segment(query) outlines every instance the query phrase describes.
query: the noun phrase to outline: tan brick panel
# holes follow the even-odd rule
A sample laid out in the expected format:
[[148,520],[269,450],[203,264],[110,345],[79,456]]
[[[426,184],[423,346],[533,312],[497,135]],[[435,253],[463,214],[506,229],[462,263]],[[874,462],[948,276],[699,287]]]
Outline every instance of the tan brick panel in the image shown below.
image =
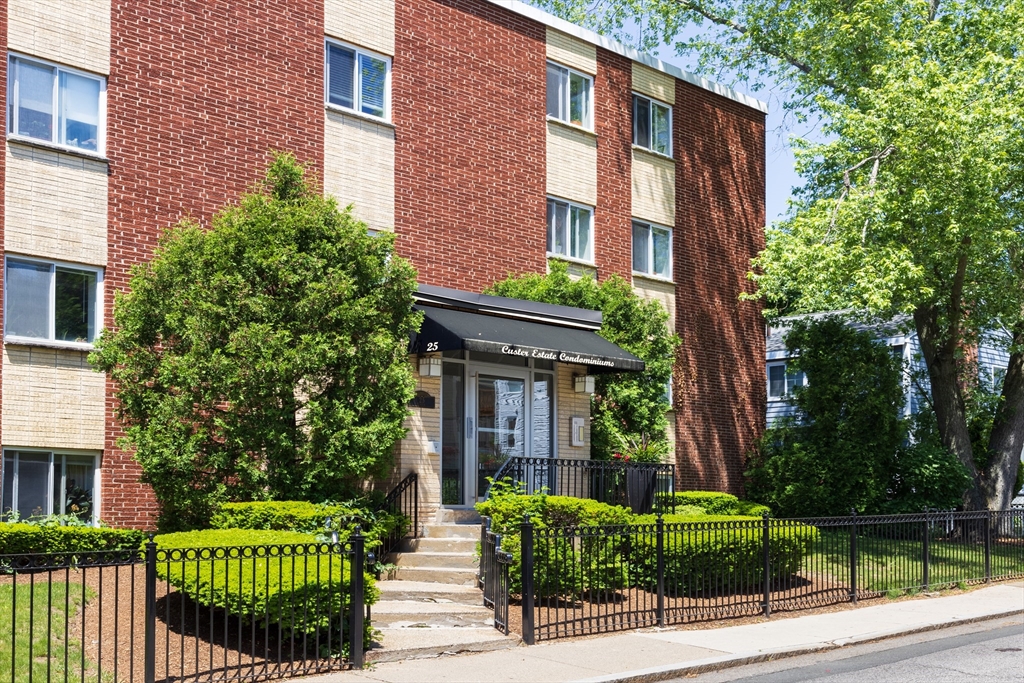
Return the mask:
[[328,36],[387,55],[395,55],[395,0],[325,0],[324,6],[325,31]]
[[23,145],[9,144],[6,161],[7,172],[4,191],[6,230],[4,236],[4,249],[29,255],[95,265],[105,265],[107,261],[108,176],[106,163],[87,159],[74,155]]
[[675,288],[674,283],[650,278],[634,276],[633,281],[634,289],[639,296],[647,300],[656,300],[665,308],[669,315],[668,325],[670,332],[675,332],[675,315],[676,311]]
[[441,442],[441,377],[423,377],[418,375],[418,356],[411,356],[410,361],[416,381],[416,391],[424,391],[435,398],[435,409],[411,408],[410,415],[405,422],[407,433],[397,446],[396,458],[397,472],[396,482],[411,472],[416,472],[418,476],[418,498],[420,513],[420,521],[425,520],[440,507],[441,497],[440,481],[441,477],[440,455],[431,449],[431,442]]
[[597,136],[553,121],[547,121],[547,193],[552,195],[592,206],[597,204]]
[[[587,374],[586,366],[558,364],[557,369],[557,431],[558,457],[565,459],[588,459],[592,457],[591,451],[590,394],[574,392],[573,374]],[[584,446],[573,446],[571,430],[572,417],[583,417],[585,426],[584,437]]]
[[4,446],[103,450],[104,446],[105,407],[104,398],[105,376],[90,369],[84,352],[37,347],[4,345],[2,377],[3,384],[2,425]]
[[632,216],[668,226],[675,225],[676,209],[676,193],[675,162],[671,159],[634,148],[632,156],[631,186],[632,188]]
[[395,199],[395,152],[394,129],[390,126],[365,120],[358,117],[330,111],[325,122],[324,179],[324,193],[336,197],[340,206],[354,204],[354,215],[375,230],[393,230]]
[[670,105],[675,102],[675,79],[670,75],[633,61],[632,68],[632,86],[634,91],[647,95]]
[[110,26],[111,8],[110,0],[11,0],[7,3],[8,23],[8,49],[90,71],[107,75],[110,70],[111,30]]
[[597,72],[597,61],[596,46],[592,44],[551,28],[547,26],[546,35],[546,55],[549,60],[594,76]]

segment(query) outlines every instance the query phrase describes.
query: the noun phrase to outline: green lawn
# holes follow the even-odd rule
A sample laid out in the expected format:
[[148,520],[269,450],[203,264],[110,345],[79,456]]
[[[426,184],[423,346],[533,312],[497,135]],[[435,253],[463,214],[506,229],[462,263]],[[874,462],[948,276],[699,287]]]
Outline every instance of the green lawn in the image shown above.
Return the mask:
[[[79,611],[83,601],[81,585],[69,585],[62,582],[49,583],[44,580],[33,585],[0,585],[0,681],[18,683],[44,683],[48,680],[65,680],[65,658],[67,662],[67,680],[82,681],[82,645],[76,640],[65,640],[65,626]],[[95,680],[95,673],[87,660],[85,675],[86,681]],[[87,588],[85,595],[86,601],[92,597],[93,592]]]
[[[913,589],[924,586],[924,549],[922,540],[881,538],[868,535],[859,535],[857,539],[857,581],[859,589],[882,592]],[[928,584],[933,587],[963,583],[985,579],[984,544],[967,542],[962,540],[952,541],[932,539],[929,544],[929,569]],[[848,586],[850,579],[850,539],[848,530],[821,529],[820,537],[803,563],[804,573],[828,577],[833,583]],[[991,569],[993,578],[998,578],[1001,574],[1024,573],[1024,549],[1019,545],[994,543],[992,549]]]

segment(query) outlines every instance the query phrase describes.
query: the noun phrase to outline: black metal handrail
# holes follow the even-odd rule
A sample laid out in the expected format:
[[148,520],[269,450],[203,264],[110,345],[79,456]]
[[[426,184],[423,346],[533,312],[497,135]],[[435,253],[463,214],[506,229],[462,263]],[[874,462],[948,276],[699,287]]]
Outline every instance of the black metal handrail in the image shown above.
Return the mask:
[[390,534],[381,539],[381,546],[377,554],[381,562],[385,561],[387,557],[404,538],[410,536],[417,539],[419,530],[418,517],[418,473],[411,472],[403,479],[388,493],[383,502],[378,508],[378,512],[387,512],[391,514],[401,514],[411,521],[411,529],[405,530],[400,527]]
[[607,503],[627,506],[636,513],[645,514],[652,512],[656,495],[660,493],[670,493],[674,490],[675,466],[670,463],[643,463],[514,456],[507,459],[495,474],[485,496],[489,498],[495,482],[509,482],[520,487],[524,493],[531,494],[544,491],[550,494],[589,499]]

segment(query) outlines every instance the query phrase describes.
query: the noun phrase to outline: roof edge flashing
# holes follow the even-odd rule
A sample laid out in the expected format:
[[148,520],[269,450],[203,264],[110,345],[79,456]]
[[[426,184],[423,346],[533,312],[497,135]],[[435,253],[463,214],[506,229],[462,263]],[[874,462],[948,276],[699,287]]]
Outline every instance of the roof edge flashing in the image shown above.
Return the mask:
[[414,298],[418,304],[463,309],[468,311],[504,317],[545,323],[591,330],[599,330],[603,319],[602,312],[592,310],[475,293],[430,285],[419,284]]

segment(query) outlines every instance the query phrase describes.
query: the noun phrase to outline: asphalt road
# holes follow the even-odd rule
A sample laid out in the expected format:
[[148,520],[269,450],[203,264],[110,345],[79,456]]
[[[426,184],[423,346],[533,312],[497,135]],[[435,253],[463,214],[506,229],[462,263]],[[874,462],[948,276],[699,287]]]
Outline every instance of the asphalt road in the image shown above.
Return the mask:
[[1024,618],[1018,617],[989,621],[807,655],[740,667],[674,680],[678,682],[721,683],[806,683],[1024,683]]

